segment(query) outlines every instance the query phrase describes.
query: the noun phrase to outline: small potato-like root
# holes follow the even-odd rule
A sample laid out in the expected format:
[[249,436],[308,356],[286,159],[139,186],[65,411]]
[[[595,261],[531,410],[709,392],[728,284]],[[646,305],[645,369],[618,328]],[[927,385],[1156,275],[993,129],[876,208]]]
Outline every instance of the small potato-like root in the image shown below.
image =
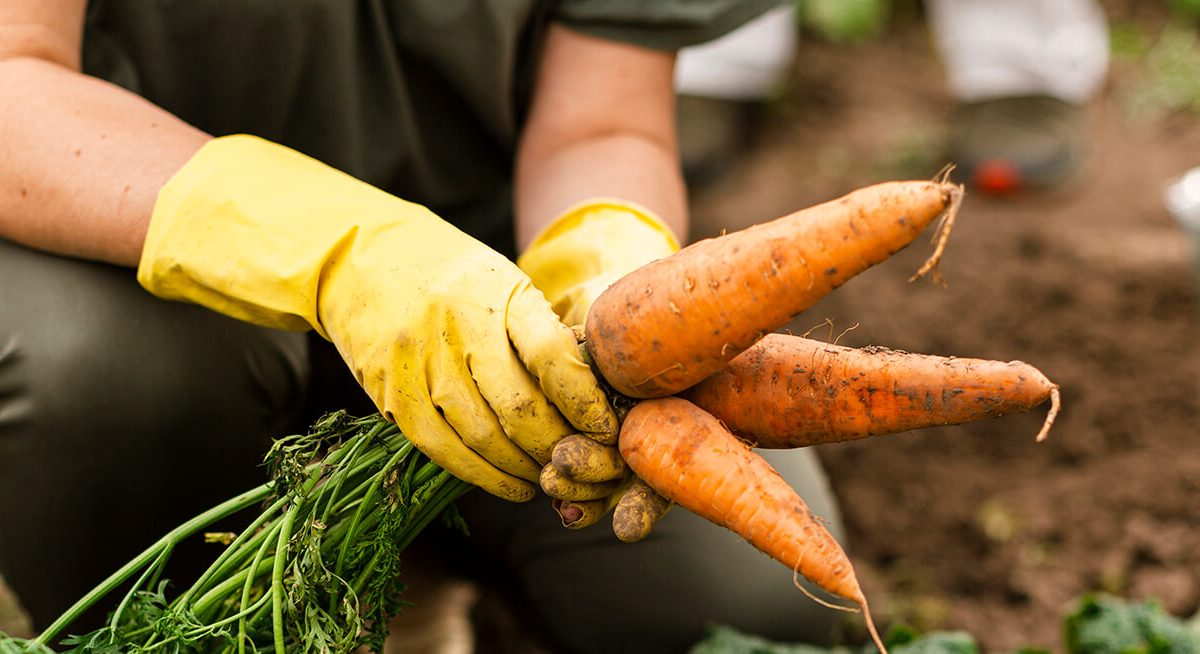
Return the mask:
[[611,502],[607,499],[580,501],[554,499],[551,506],[559,516],[563,526],[569,529],[581,529],[597,523],[608,513]]
[[561,476],[574,481],[594,483],[611,481],[623,477],[627,472],[627,468],[616,446],[607,446],[583,435],[572,435],[564,438],[557,443],[552,453],[551,462]]
[[552,499],[552,506],[559,516],[563,526],[570,529],[581,529],[595,524],[612,511],[627,489],[637,479],[631,475],[627,474],[617,482],[616,490],[600,499],[581,501],[558,499]]
[[649,535],[658,522],[669,510],[672,505],[671,502],[655,491],[643,480],[635,478],[617,502],[613,516],[613,531],[620,541],[630,543],[640,541]]
[[596,483],[582,482],[569,479],[561,475],[553,463],[549,463],[544,466],[539,479],[542,490],[552,498],[580,502],[602,499],[612,494],[619,487],[620,481],[616,480]]

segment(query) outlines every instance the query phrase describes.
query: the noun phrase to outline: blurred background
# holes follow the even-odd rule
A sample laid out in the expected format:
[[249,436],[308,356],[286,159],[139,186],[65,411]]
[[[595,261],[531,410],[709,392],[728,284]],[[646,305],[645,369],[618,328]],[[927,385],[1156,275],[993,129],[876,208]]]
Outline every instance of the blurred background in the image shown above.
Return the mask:
[[[1045,411],[820,448],[850,532],[846,544],[880,623],[906,622],[921,630],[960,629],[971,632],[985,651],[1062,647],[1062,618],[1084,592],[1101,590],[1134,599],[1153,598],[1174,615],[1189,616],[1200,610],[1200,307],[1197,302],[1197,242],[1188,225],[1200,222],[1200,181],[1178,181],[1200,162],[1200,0],[806,0],[773,13],[741,34],[682,55],[679,71],[681,137],[693,196],[694,239],[740,228],[831,199],[863,185],[888,179],[931,178],[949,162],[969,190],[941,267],[947,285],[905,281],[930,252],[922,241],[855,279],[795,321],[789,330],[853,346],[878,345],[915,352],[1029,362],[1063,387],[1063,410],[1047,442],[1033,442]],[[453,585],[446,615],[489,611],[473,592]],[[20,634],[25,622],[0,585],[0,628]],[[493,651],[537,651],[512,632],[479,640]],[[847,623],[847,641],[862,640],[853,617]],[[969,5],[985,13],[962,14]]]
[[[1063,410],[1047,442],[1033,443],[1046,407],[1024,415],[820,448],[849,526],[848,546],[880,622],[904,621],[923,629],[966,629],[986,651],[1062,647],[1062,618],[1082,592],[1101,590],[1136,599],[1154,598],[1175,615],[1190,616],[1200,609],[1200,336],[1195,238],[1186,226],[1198,183],[1167,189],[1200,161],[1200,2],[1103,0],[1098,27],[1084,3],[1070,3],[1086,20],[1040,15],[1034,45],[1012,46],[1029,78],[1053,57],[1081,57],[1054,81],[991,96],[967,93],[948,51],[979,64],[981,48],[1002,46],[1004,15],[981,38],[960,33],[956,45],[938,36],[934,3],[903,0],[808,0],[792,10],[798,37],[772,91],[757,99],[697,91],[693,102],[682,84],[681,127],[691,175],[697,238],[775,217],[884,179],[929,178],[955,159],[969,191],[942,265],[946,286],[905,281],[930,251],[922,241],[852,281],[792,323],[792,331],[855,346],[871,344],[918,352],[1023,361],[1039,367],[1063,388]],[[1090,45],[1098,28],[1104,47],[1099,56]],[[1026,98],[1004,111],[1005,96]],[[729,138],[712,138],[718,124]]]

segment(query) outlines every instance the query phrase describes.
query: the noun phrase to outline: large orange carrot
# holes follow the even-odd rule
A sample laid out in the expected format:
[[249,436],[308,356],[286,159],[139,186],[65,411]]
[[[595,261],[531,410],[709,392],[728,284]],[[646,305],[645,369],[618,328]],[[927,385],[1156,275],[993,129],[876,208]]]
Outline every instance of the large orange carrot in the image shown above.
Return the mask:
[[698,242],[675,254],[642,267],[614,283],[592,305],[585,324],[590,354],[605,379],[619,392],[635,398],[661,397],[682,391],[711,374],[767,333],[781,326],[847,280],[906,246],[939,216],[945,216],[937,250],[915,277],[935,268],[962,194],[961,187],[942,181],[886,182],[857,190],[841,198],[726,235]]
[[671,397],[642,401],[632,408],[623,423],[619,440],[620,451],[631,469],[662,496],[714,523],[727,528],[826,591],[856,604],[863,611],[870,634],[883,649],[850,561],[829,531],[813,516],[805,503],[768,463],[722,426],[718,420],[685,399]]
[[881,348],[848,348],[796,336],[770,334],[730,362],[726,367],[684,392],[684,396],[721,420],[730,430],[763,448],[788,448],[849,440],[931,426],[956,424],[1029,410],[1049,399],[1053,403],[1037,439],[1044,439],[1058,411],[1059,388],[1034,367],[1019,361],[1007,362],[917,354]]

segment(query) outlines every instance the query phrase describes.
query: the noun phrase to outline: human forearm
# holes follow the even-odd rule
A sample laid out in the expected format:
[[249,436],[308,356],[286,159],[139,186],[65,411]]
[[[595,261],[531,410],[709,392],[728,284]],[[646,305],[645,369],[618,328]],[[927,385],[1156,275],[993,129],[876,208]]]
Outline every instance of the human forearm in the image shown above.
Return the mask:
[[654,140],[644,135],[627,133],[596,136],[568,144],[558,149],[522,159],[517,190],[517,211],[519,218],[519,242],[523,249],[541,229],[568,207],[593,197],[611,197],[631,201],[650,209],[666,222],[680,239],[684,238],[687,230],[687,213],[684,187],[673,145]]
[[548,223],[572,206],[587,199],[604,196],[632,201],[649,209],[667,222],[678,237],[685,237],[687,220],[685,192],[679,166],[674,125],[673,54],[601,40],[555,26],[548,35],[538,76],[534,100],[517,154],[516,209],[519,247],[523,250]]
[[0,238],[56,253],[132,266],[137,263],[155,199],[162,186],[210,137],[145,100],[114,85],[84,75],[64,65],[32,56],[0,57],[0,178]]

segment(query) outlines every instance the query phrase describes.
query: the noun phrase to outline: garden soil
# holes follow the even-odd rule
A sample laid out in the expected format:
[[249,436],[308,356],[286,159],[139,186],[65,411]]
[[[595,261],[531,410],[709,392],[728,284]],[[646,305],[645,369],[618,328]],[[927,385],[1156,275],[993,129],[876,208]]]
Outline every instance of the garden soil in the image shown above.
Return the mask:
[[[1034,443],[1046,406],[1027,414],[819,448],[849,528],[846,542],[879,622],[905,621],[922,629],[962,629],[972,632],[986,651],[1010,651],[1026,645],[1062,651],[1061,620],[1082,592],[1105,591],[1136,599],[1154,598],[1173,614],[1190,615],[1200,609],[1200,318],[1192,243],[1163,206],[1162,190],[1171,178],[1200,163],[1200,117],[1168,112],[1149,117],[1125,110],[1141,82],[1138,62],[1115,60],[1109,87],[1086,115],[1087,162],[1078,179],[1060,192],[996,199],[969,192],[941,267],[946,285],[905,281],[931,250],[922,241],[852,281],[795,320],[789,330],[853,346],[877,345],[917,352],[1029,362],[1062,386],[1063,409],[1047,442]],[[802,43],[789,94],[759,117],[752,146],[733,160],[723,176],[696,192],[693,204],[699,237],[775,217],[883,179],[932,177],[945,161],[941,146],[953,118],[941,71],[921,24],[915,21],[878,41],[858,46],[834,46],[810,39]]]

